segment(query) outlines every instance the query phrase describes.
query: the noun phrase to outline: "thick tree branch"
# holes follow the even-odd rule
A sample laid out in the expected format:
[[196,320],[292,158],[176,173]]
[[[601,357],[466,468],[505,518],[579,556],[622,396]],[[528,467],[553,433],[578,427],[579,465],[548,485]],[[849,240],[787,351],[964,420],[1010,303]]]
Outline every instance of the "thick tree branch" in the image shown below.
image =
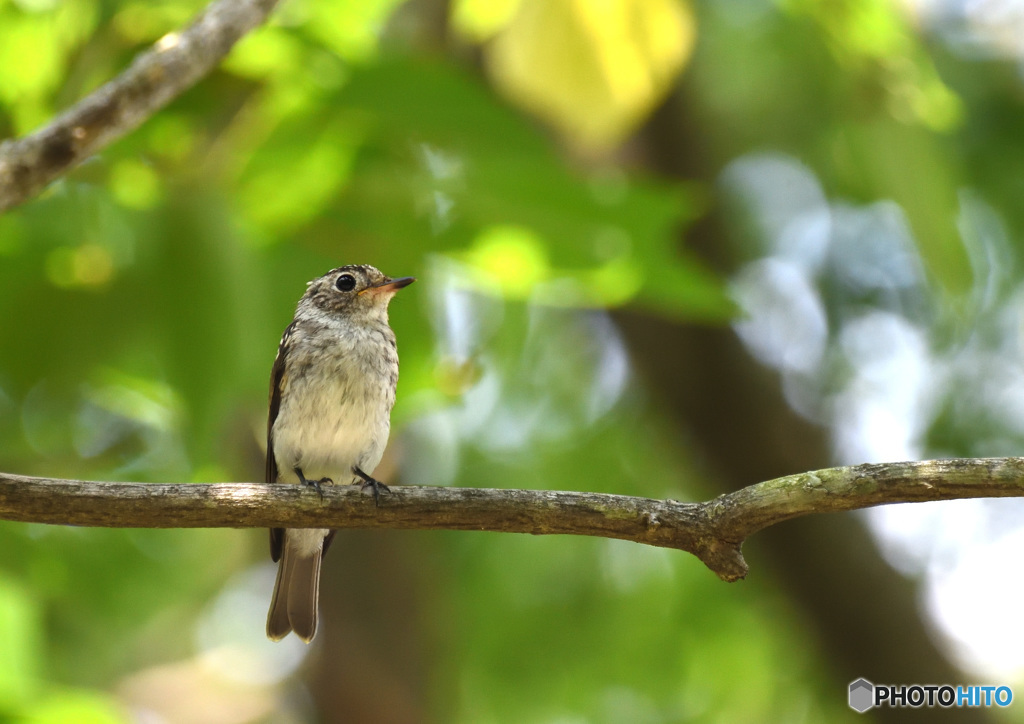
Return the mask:
[[989,458],[877,464],[825,469],[762,482],[699,504],[595,493],[434,487],[394,486],[377,509],[371,496],[352,486],[325,486],[323,500],[311,489],[299,485],[103,483],[29,477],[0,473],[0,520],[109,527],[306,527],[480,530],[517,533],[591,535],[632,541],[692,552],[725,581],[744,577],[748,569],[739,549],[746,538],[760,530],[790,518],[815,513],[846,511],[892,503],[991,497],[1024,497],[1024,458]]
[[215,0],[183,31],[166,35],[149,50],[136,58],[128,69],[43,127],[23,138],[0,142],[0,212],[24,202],[79,163],[137,127],[164,106],[207,74],[245,34],[265,21],[278,0]]

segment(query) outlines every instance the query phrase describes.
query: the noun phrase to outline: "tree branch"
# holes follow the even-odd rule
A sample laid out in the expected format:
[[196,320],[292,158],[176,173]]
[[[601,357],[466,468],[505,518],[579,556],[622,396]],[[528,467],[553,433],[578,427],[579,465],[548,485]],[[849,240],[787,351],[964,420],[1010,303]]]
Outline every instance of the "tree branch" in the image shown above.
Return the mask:
[[802,515],[851,510],[892,503],[991,497],[1024,497],[1024,458],[988,458],[859,465],[818,470],[759,483],[700,504],[582,492],[402,486],[393,486],[378,509],[371,498],[355,486],[325,486],[322,499],[307,487],[287,484],[269,485],[246,483],[200,484],[111,483],[39,478],[0,473],[0,520],[108,527],[305,527],[479,530],[537,534],[572,534],[615,538],[689,551],[725,581],[743,578],[748,570],[740,550],[745,539],[768,526]]
[[183,31],[166,35],[149,50],[136,58],[128,69],[43,127],[22,138],[0,142],[0,212],[22,203],[41,191],[44,187],[90,156],[134,129],[207,74],[245,34],[265,21],[278,0],[215,0]]

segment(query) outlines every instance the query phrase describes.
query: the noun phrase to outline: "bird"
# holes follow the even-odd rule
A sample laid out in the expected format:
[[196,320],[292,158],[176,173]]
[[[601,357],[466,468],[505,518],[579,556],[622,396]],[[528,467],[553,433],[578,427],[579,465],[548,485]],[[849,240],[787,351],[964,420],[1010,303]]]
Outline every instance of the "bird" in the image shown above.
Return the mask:
[[[397,291],[415,281],[415,277],[390,278],[371,265],[349,265],[336,268],[309,282],[292,320],[282,335],[271,371],[265,480],[268,484],[290,482],[311,486],[322,495],[322,485],[350,482],[371,489],[377,506],[388,487],[372,477],[387,445],[399,371],[396,337],[389,324],[388,305]],[[270,530],[271,558],[279,565],[265,630],[269,639],[278,641],[292,632],[309,644],[317,632],[320,563],[336,531],[325,529],[275,529]]]

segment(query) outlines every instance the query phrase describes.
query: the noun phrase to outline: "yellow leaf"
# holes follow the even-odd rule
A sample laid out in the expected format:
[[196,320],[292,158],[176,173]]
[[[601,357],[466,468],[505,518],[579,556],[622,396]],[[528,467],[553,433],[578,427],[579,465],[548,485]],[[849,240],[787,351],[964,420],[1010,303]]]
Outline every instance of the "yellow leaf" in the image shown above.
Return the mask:
[[694,18],[688,6],[678,0],[522,0],[514,17],[487,49],[488,69],[497,87],[514,101],[556,127],[576,145],[599,152],[614,147],[641,122],[666,93],[691,54],[695,36]]

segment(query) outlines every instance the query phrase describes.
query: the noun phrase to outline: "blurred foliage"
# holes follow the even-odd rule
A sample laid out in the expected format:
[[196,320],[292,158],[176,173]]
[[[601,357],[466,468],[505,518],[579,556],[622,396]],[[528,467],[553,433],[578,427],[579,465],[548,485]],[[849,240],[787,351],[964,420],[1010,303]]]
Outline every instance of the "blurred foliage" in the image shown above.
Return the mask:
[[[926,42],[904,9],[885,0],[688,3],[672,0],[454,2],[442,54],[421,6],[386,0],[289,0],[269,24],[244,39],[216,72],[133,133],[0,222],[0,469],[27,474],[107,480],[176,481],[256,480],[261,477],[267,377],[278,339],[307,280],[338,264],[364,262],[422,279],[391,307],[404,362],[394,423],[405,483],[582,489],[700,499],[690,453],[630,375],[628,355],[603,310],[627,305],[675,320],[724,324],[735,311],[721,281],[679,239],[718,200],[714,177],[669,183],[644,172],[626,142],[686,71],[688,111],[707,131],[702,148],[717,169],[753,150],[778,149],[814,168],[826,194],[865,203],[890,198],[906,216],[943,318],[955,329],[979,304],[957,214],[963,186],[972,186],[999,208],[1014,239],[1020,238],[1020,83],[1002,65],[981,77],[967,60]],[[816,721],[849,716],[840,692],[823,691],[816,645],[769,581],[724,586],[687,556],[612,541],[453,534],[432,537],[440,561],[424,636],[447,644],[430,668],[430,711],[436,721]],[[78,530],[4,523],[0,533],[0,718],[18,721],[127,721],[130,710],[154,707],[158,681],[213,682],[210,661],[265,662],[263,673],[248,675],[245,714],[210,721],[278,721],[307,711],[284,693],[302,652],[260,641],[269,582],[260,578],[266,545],[260,532]],[[118,72],[140,49],[189,20],[200,1],[0,0],[0,137],[26,133]]]
[[493,11],[480,2],[461,2],[455,16],[455,28],[463,27],[472,38],[497,33],[487,55],[489,72],[497,88],[519,104],[559,127],[568,139],[584,148],[605,150],[616,145],[627,131],[632,130],[666,94],[691,53],[695,34],[694,19],[688,5],[678,0],[618,0],[614,2],[546,2],[542,0],[522,0],[504,24],[495,26]]

